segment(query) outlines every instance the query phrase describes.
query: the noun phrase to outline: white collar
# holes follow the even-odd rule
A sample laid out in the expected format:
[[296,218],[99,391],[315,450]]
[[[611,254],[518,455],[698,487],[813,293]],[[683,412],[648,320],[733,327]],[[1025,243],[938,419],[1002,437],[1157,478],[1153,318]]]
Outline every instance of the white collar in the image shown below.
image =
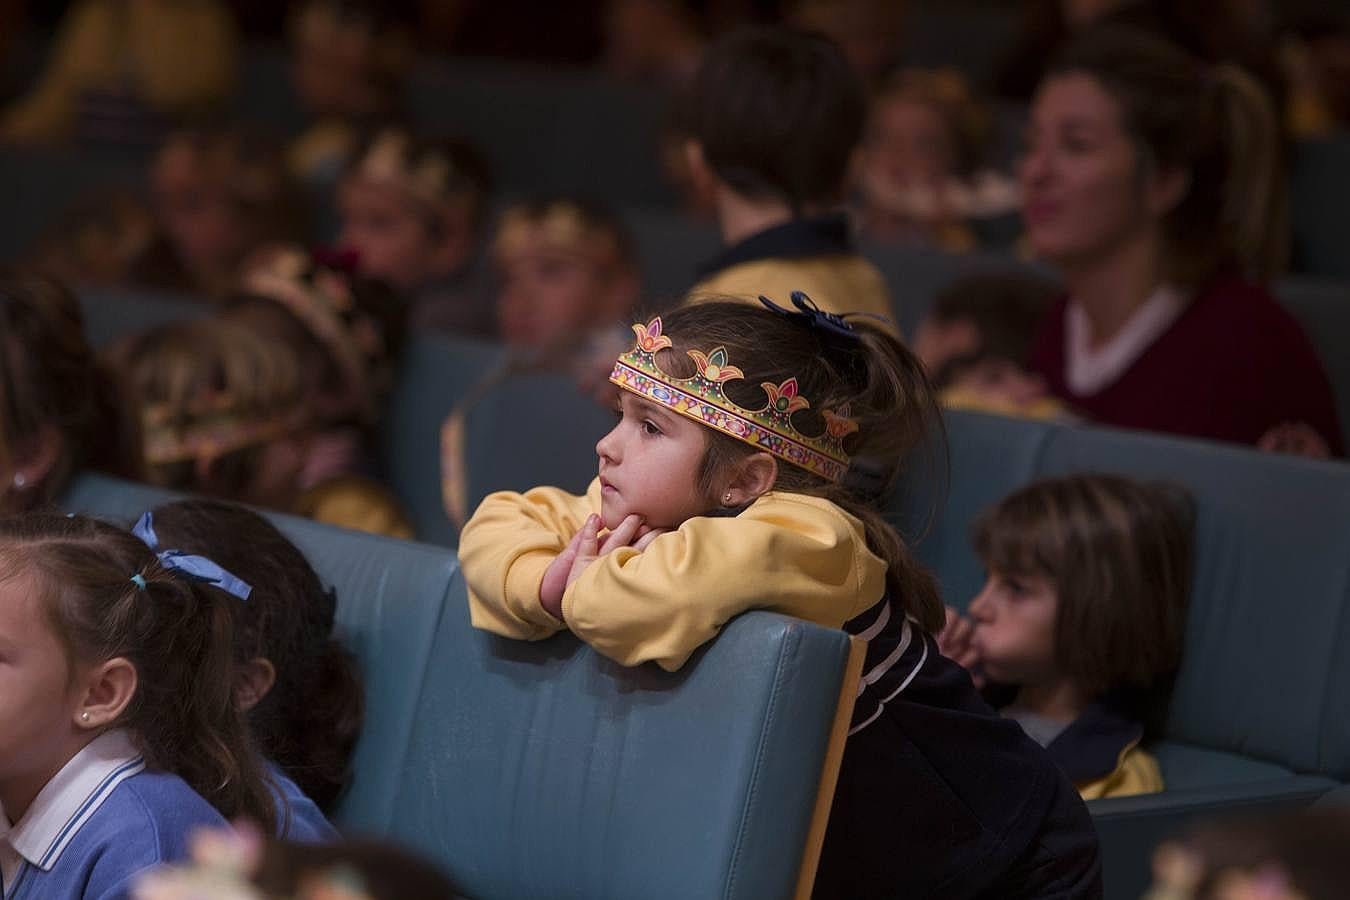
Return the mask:
[[1132,315],[1110,341],[1098,348],[1090,347],[1090,324],[1085,311],[1078,302],[1071,300],[1066,311],[1065,347],[1066,357],[1066,382],[1072,393],[1081,396],[1095,394],[1119,379],[1176,320],[1186,308],[1189,297],[1175,286],[1165,284],[1158,287]]
[[125,730],[113,730],[101,734],[82,749],[42,788],[19,822],[11,824],[0,805],[0,863],[3,867],[3,882],[7,887],[12,884],[23,861],[44,871],[49,871],[78,832],[119,784],[145,769],[145,763]]

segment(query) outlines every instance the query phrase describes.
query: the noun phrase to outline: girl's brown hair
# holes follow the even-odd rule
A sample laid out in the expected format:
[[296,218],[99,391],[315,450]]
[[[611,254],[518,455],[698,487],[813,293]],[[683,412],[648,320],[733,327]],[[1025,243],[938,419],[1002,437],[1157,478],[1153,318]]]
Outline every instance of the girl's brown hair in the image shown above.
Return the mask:
[[985,106],[961,73],[951,68],[930,69],[906,68],[895,72],[882,83],[873,100],[873,109],[894,100],[904,100],[927,107],[935,112],[946,124],[951,140],[955,173],[964,179],[973,176],[984,161],[991,130],[990,116]]
[[1264,88],[1251,75],[1231,64],[1208,66],[1168,42],[1132,28],[1107,26],[1093,29],[1069,46],[1053,64],[1046,78],[1080,73],[1095,79],[1120,107],[1123,127],[1139,148],[1144,172],[1184,171],[1189,181],[1186,193],[1163,222],[1171,277],[1183,284],[1196,286],[1226,268],[1265,281],[1279,273],[1288,251],[1287,202],[1280,133],[1274,107]]
[[[139,408],[146,441],[147,477],[151,483],[176,489],[199,490],[238,496],[246,492],[257,476],[265,443],[301,428],[302,388],[300,366],[287,346],[226,322],[203,320],[166,324],[128,340],[111,354]],[[197,462],[208,457],[212,465],[210,485],[199,484]],[[199,439],[210,429],[211,440]]]
[[28,442],[38,439],[44,428],[54,428],[60,439],[59,459],[40,484],[23,494],[21,507],[42,505],[58,495],[74,472],[87,465],[134,478],[140,471],[139,432],[124,406],[117,379],[100,367],[85,338],[81,313],[75,297],[57,281],[41,276],[0,269],[0,462],[12,464]]
[[1191,578],[1193,515],[1189,498],[1180,488],[1104,474],[1090,474],[1038,481],[1011,494],[977,518],[971,533],[975,552],[988,570],[1012,576],[1041,576],[1053,582],[1058,598],[1054,645],[1059,669],[1097,695],[1116,688],[1149,689],[1159,677],[1173,672],[1179,664]]
[[153,511],[155,529],[162,545],[209,558],[253,586],[247,603],[235,605],[234,654],[236,665],[260,658],[272,661],[277,676],[273,688],[246,716],[264,755],[283,768],[309,798],[326,811],[332,807],[347,782],[350,759],[363,722],[364,696],[359,672],[352,657],[333,637],[336,607],[335,593],[324,589],[319,578],[302,553],[265,518],[239,505],[212,500],[190,500],[161,505]]
[[[54,631],[67,648],[72,662],[89,664],[124,657],[136,668],[136,693],[113,726],[127,729],[151,769],[177,774],[226,817],[248,816],[270,830],[276,821],[272,788],[234,701],[231,653],[234,597],[166,569],[148,547],[130,533],[89,517],[31,513],[0,520],[0,578],[31,577],[43,598]],[[144,588],[131,580],[139,574]]]
[[[868,547],[888,564],[887,590],[927,631],[936,632],[943,624],[943,609],[935,579],[914,557],[898,533],[881,514],[880,501],[891,494],[901,473],[903,458],[941,425],[934,397],[921,363],[897,340],[866,321],[853,321],[856,338],[841,337],[826,329],[807,326],[765,308],[732,301],[713,301],[680,308],[663,316],[664,331],[674,345],[658,353],[658,364],[675,377],[692,377],[695,366],[687,351],[725,347],[731,363],[744,371],[745,377],[723,385],[730,400],[749,409],[760,409],[766,401],[761,382],[779,384],[796,377],[800,394],[812,404],[792,417],[793,426],[806,436],[824,432],[825,423],[819,411],[847,406],[859,429],[844,441],[853,462],[847,475],[838,484],[780,459],[774,489],[826,498],[863,522]],[[718,505],[714,484],[718,474],[756,451],[754,447],[710,429],[698,487],[711,508]]]

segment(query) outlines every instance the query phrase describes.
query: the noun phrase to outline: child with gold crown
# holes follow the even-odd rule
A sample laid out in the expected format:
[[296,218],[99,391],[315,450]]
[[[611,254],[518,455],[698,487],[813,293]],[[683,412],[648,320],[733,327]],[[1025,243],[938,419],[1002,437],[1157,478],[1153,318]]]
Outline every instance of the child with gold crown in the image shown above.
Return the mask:
[[935,404],[919,361],[881,327],[820,311],[799,292],[788,310],[763,297],[759,307],[731,301],[688,306],[634,327],[637,343],[613,365],[617,425],[597,443],[598,476],[583,497],[547,487],[489,495],[461,532],[460,549],[473,625],[507,637],[537,641],[565,629],[624,666],[651,662],[676,671],[734,615],[764,608],[849,632],[867,641],[867,655],[815,887],[815,897],[1097,897],[1101,891],[1097,841],[1083,803],[1041,749],[985,705],[960,667],[941,656],[931,636],[944,622],[937,585],[882,516],[880,505],[899,475],[902,460],[934,424]]

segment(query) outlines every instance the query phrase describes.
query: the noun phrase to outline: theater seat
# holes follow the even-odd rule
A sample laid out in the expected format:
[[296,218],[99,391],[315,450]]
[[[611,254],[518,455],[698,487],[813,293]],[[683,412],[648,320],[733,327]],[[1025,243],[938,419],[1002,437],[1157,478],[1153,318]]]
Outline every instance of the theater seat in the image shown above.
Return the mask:
[[[500,898],[721,898],[805,897],[818,851],[843,743],[862,660],[861,645],[840,632],[761,611],[739,617],[676,674],[649,665],[624,669],[564,634],[538,644],[503,640],[469,627],[464,583],[451,551],[338,529],[279,515],[273,520],[304,552],[324,581],[338,590],[338,629],[364,671],[369,711],[354,763],[354,780],[335,817],[344,829],[403,841],[441,865],[465,896]],[[88,474],[79,478],[64,498],[63,507],[128,521],[169,494]]]

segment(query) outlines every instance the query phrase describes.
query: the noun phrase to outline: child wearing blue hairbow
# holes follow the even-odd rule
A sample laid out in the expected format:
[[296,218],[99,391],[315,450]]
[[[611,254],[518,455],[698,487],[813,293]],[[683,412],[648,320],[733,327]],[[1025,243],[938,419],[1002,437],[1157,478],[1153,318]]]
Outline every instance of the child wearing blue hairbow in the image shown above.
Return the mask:
[[[214,500],[196,499],[167,503],[153,509],[153,530],[160,545],[207,556],[250,584],[249,602],[235,605],[234,647],[236,703],[246,714],[251,733],[266,759],[284,807],[278,817],[278,836],[292,841],[321,842],[339,837],[325,816],[348,783],[350,759],[365,716],[362,678],[353,658],[335,638],[336,595],[326,589],[302,552],[264,517],[240,505]],[[151,522],[148,512],[141,523]]]
[[230,691],[234,675],[231,654],[232,608],[246,591],[204,559],[156,553],[128,532],[86,517],[30,514],[0,521],[0,894],[7,900],[119,900],[128,896],[133,879],[149,866],[186,857],[190,832],[243,815],[271,826],[276,810],[264,767]]
[[906,456],[934,426],[935,402],[919,361],[894,338],[870,322],[821,312],[805,295],[793,294],[793,307],[708,301],[634,327],[636,346],[618,358],[611,375],[618,424],[597,443],[598,477],[583,497],[546,487],[488,496],[462,531],[459,548],[473,625],[508,637],[535,641],[566,629],[624,666],[651,662],[676,671],[733,616],[753,608],[775,611],[859,635],[868,646],[815,888],[816,898],[1092,896],[1101,890],[1096,838],[1083,803],[1043,751],[984,704],[964,670],[941,656],[931,636],[944,622],[937,586],[881,512]]

